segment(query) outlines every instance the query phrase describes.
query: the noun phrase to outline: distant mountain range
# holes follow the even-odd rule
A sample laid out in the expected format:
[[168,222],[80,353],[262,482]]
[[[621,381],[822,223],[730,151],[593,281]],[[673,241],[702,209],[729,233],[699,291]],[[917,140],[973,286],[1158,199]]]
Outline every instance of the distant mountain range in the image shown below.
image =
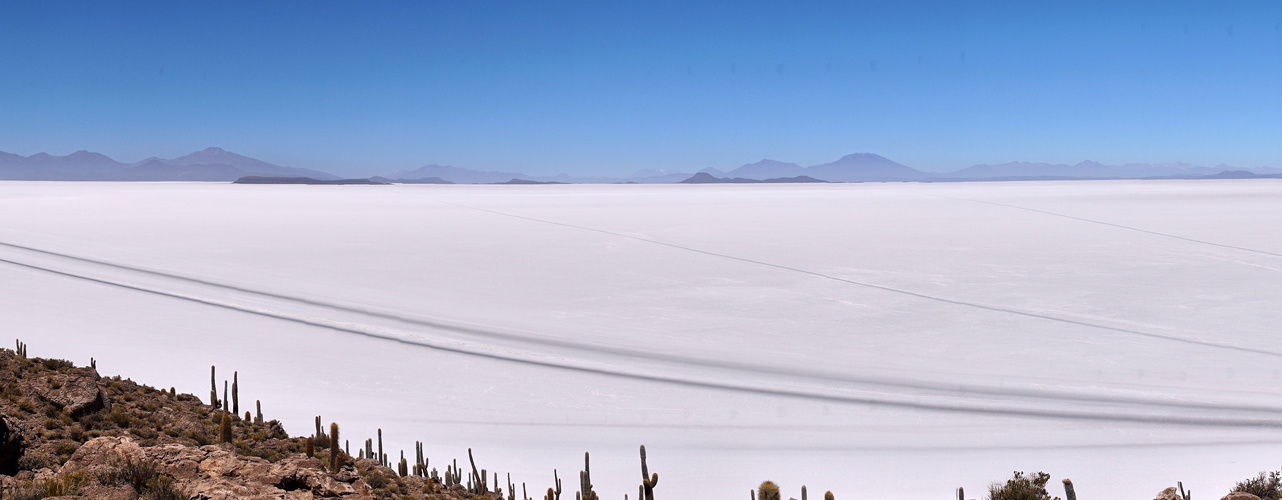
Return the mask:
[[[415,184],[465,184],[656,183],[744,182],[802,178],[823,182],[891,182],[910,181],[933,182],[1028,180],[1115,179],[1196,179],[1272,177],[1282,174],[1282,169],[1266,167],[1243,169],[1223,165],[1207,167],[1178,163],[1107,165],[1087,160],[1073,165],[1023,162],[977,165],[946,173],[923,172],[872,153],[857,153],[844,156],[835,161],[807,167],[771,159],[746,164],[725,172],[715,168],[707,168],[698,172],[640,171],[629,177],[574,177],[567,175],[537,176],[507,171],[482,171],[434,164],[370,178],[375,182]],[[280,166],[213,147],[173,159],[150,158],[128,165],[98,153],[79,151],[62,157],[41,153],[25,157],[0,151],[0,180],[112,181],[232,181],[244,177],[308,178],[328,181],[340,178],[317,170]]]
[[233,181],[244,176],[285,177],[308,177],[323,180],[337,180],[336,176],[315,170],[280,166],[232,153],[216,147],[212,147],[174,159],[149,158],[133,164],[125,164],[98,153],[79,151],[62,157],[41,153],[25,157],[15,154],[0,152],[0,180],[106,181]]

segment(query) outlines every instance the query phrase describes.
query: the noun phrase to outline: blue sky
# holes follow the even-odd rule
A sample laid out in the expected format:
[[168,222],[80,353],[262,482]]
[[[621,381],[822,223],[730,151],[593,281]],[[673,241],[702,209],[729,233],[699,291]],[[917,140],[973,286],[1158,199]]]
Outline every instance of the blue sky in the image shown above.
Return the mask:
[[1126,2],[887,2],[795,3],[787,2],[297,2],[5,2],[0,9],[0,150],[16,153],[98,151],[122,161],[177,156],[213,145],[275,163],[356,175],[378,174],[431,163],[532,173],[627,174],[639,169],[695,170],[706,167],[726,169],[766,157],[814,165],[854,152],[874,152],[916,168],[940,171],[1007,161],[1187,162],[1207,165],[1282,166],[1282,2]]

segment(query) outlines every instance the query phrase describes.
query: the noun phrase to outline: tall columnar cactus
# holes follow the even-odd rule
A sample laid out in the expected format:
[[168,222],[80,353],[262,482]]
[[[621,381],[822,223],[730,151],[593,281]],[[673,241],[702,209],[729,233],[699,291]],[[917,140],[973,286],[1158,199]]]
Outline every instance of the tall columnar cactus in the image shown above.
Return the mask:
[[558,476],[555,468],[554,471],[554,478],[555,490],[549,489],[549,493],[555,493],[555,496],[549,496],[549,500],[559,500],[562,489],[562,485],[561,481]]
[[310,458],[314,458],[315,454],[315,445],[313,437],[307,437],[305,441],[305,449],[306,455]]
[[220,442],[227,443],[232,443],[232,435],[231,416],[223,413],[220,426]]
[[15,354],[21,358],[27,358],[27,345],[19,340],[15,338]]
[[965,500],[964,492],[964,488],[960,487],[957,490],[957,496],[958,500]]
[[653,489],[657,484],[658,480],[658,473],[650,474],[648,468],[646,458],[646,453],[645,446],[641,444],[640,451],[642,481],[641,486],[643,491],[639,491],[638,500],[654,500]]
[[322,435],[321,423],[322,419],[319,415],[314,417],[314,424],[315,428],[313,436],[317,441],[321,441]]
[[216,408],[221,406],[221,403],[218,397],[218,392],[216,386],[216,367],[211,365],[211,390],[209,404]]
[[382,434],[381,428],[379,428],[377,432],[378,436],[378,459],[381,465],[385,467],[387,466],[386,456],[384,452]]
[[580,474],[581,485],[580,490],[580,495],[575,496],[581,500],[599,500],[599,498],[592,488],[590,473],[590,466],[589,453],[585,451],[585,467]]
[[330,430],[330,469],[331,473],[336,473],[338,470],[340,462],[340,450],[338,445],[339,435],[339,427],[337,423],[331,423]]
[[92,357],[91,356],[90,368],[96,370],[96,360]]
[[233,414],[239,415],[238,392],[238,372],[234,372],[233,381],[231,388],[232,410]]
[[408,466],[407,461],[404,456],[403,449],[401,452],[401,457],[398,466],[398,472],[400,477],[404,477],[408,476]]
[[224,387],[222,403],[223,411],[228,413],[229,409],[229,403],[228,398],[229,388],[229,384],[226,379],[224,382]]
[[1066,478],[1062,480],[1066,495],[1066,500],[1076,500],[1075,490],[1072,483],[1070,479]]
[[468,456],[472,471],[472,475],[470,477],[470,481],[477,490],[472,493],[480,493],[479,488],[481,488],[480,484],[482,480],[480,471],[477,469],[472,452],[471,448],[468,448]]
[[801,490],[801,494],[802,500],[808,500],[807,497],[807,490],[805,485],[802,485]]
[[759,486],[757,494],[757,500],[781,500],[779,487],[774,483],[770,481],[765,481]]
[[1182,485],[1182,482],[1177,481],[1177,485],[1179,490],[1179,493],[1182,499],[1183,500],[1191,500],[1191,490],[1185,491]]
[[263,416],[261,409],[261,400],[256,400],[256,414],[255,418],[254,423],[260,425],[264,423]]

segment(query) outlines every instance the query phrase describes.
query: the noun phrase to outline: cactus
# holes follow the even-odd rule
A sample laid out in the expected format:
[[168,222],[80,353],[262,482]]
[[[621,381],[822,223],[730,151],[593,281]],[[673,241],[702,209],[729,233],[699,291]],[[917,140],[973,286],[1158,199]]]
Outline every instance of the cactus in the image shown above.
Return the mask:
[[802,485],[801,490],[801,492],[802,500],[807,500],[807,490],[805,485]]
[[232,441],[231,418],[229,414],[223,414],[222,417],[220,427],[220,442],[227,443],[231,443]]
[[[554,469],[554,475],[555,491],[554,489],[555,497],[550,496],[549,499],[552,500],[559,500],[562,489],[562,485],[561,481],[557,475],[556,469]],[[553,491],[550,487],[548,492],[552,493]]]
[[957,490],[957,496],[958,500],[965,500],[964,495],[964,490],[961,486]]
[[348,440],[344,440],[344,454],[350,457],[350,444]]
[[592,489],[590,474],[590,464],[588,452],[585,452],[585,468],[580,474],[581,485],[580,490],[580,495],[576,495],[576,498],[583,500],[599,500],[598,496]]
[[306,455],[310,458],[314,458],[315,454],[314,439],[313,437],[307,437],[305,441],[305,449]]
[[403,449],[401,452],[401,457],[398,466],[398,473],[400,477],[406,477],[408,474],[408,466],[407,461],[404,457]]
[[261,409],[261,400],[256,400],[256,414],[255,418],[254,423],[259,425],[263,424],[263,417]]
[[92,357],[91,356],[90,368],[96,370],[96,360]]
[[231,388],[232,410],[232,414],[239,414],[238,393],[238,372],[234,372],[233,381]]
[[[644,445],[640,445],[640,450],[642,481],[641,485],[643,489],[644,497],[640,491],[637,500],[654,500],[653,489],[657,484],[658,480],[658,473],[649,474],[646,458],[646,453]],[[803,499],[804,500],[804,492]]]
[[827,491],[824,496],[824,500],[834,500],[834,496],[832,492],[831,491]]
[[770,481],[765,481],[758,487],[757,500],[781,500],[779,487],[774,483]]
[[15,354],[22,358],[27,358],[27,348],[26,344],[15,338]]
[[332,473],[337,472],[339,467],[340,462],[339,458],[340,452],[338,445],[339,433],[339,427],[337,423],[331,423],[330,430],[330,463],[331,461],[330,470]]
[[1177,483],[1182,500],[1191,500],[1191,490],[1186,492],[1183,487],[1181,482],[1177,482]]
[[379,428],[377,432],[378,436],[378,459],[381,465],[385,467],[387,466],[386,456],[384,452],[382,434],[381,428]]
[[216,367],[211,365],[211,390],[209,404],[216,408],[221,406],[221,403],[217,396],[218,394],[216,387]]
[[314,416],[314,424],[315,428],[313,436],[317,441],[320,441],[322,436],[321,423],[321,416]]
[[229,403],[228,398],[229,386],[228,381],[224,380],[224,387],[222,403],[222,408],[224,412],[229,411]]
[[251,415],[249,411],[246,411],[244,415],[244,422],[248,423],[251,422]]
[[1062,480],[1062,481],[1066,494],[1066,500],[1076,500],[1075,490],[1072,483],[1070,479],[1066,478]]
[[[480,473],[477,468],[474,460],[471,448],[468,448],[468,456],[469,460],[472,470],[472,476],[477,478],[475,487],[480,487],[479,482],[483,480]],[[475,491],[474,493],[479,493],[479,491]],[[471,478],[469,478],[469,479],[471,483]]]

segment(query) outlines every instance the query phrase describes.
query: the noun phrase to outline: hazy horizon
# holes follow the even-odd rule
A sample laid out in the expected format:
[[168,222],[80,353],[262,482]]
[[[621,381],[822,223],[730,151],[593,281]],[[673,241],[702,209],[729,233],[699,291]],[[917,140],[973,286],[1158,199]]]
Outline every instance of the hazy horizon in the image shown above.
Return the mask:
[[766,158],[814,166],[854,152],[871,152],[923,171],[944,172],[974,165],[1023,161],[1072,164],[1086,160],[1109,164],[1182,162],[1199,165],[1282,166],[1274,141],[1282,127],[1282,94],[1274,91],[1282,73],[1282,4],[1193,5],[1158,3],[1064,5],[927,2],[908,5],[823,3],[655,4],[317,4],[305,3],[199,5],[143,2],[124,6],[87,3],[6,2],[0,9],[0,63],[7,69],[0,77],[0,150],[23,155],[90,150],[130,163],[151,156],[170,158],[214,146],[279,165],[360,177],[436,164],[479,170],[516,170],[533,175],[622,176],[644,169],[683,171],[732,168]]

